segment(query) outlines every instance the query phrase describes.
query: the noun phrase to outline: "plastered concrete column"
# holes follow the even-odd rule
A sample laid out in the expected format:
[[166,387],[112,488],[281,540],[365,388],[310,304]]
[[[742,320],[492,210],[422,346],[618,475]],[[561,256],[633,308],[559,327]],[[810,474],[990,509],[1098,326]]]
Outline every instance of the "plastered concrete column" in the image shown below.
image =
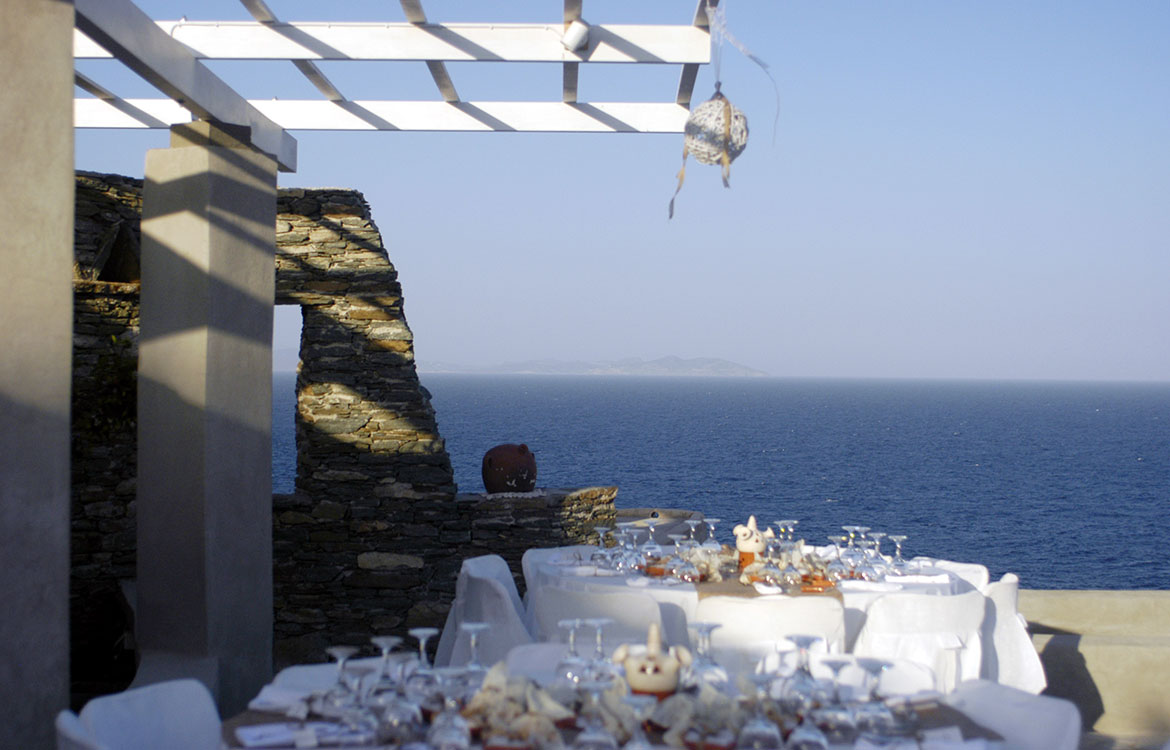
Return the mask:
[[141,321],[138,398],[139,431],[137,636],[144,656],[135,684],[182,676],[200,677],[211,689],[224,716],[240,711],[270,676],[272,644],[271,469],[271,347],[274,281],[276,163],[247,147],[232,148],[233,140],[205,123],[173,134],[171,148],[147,152],[143,203]]
[[35,209],[35,218],[5,232],[0,244],[0,256],[7,282],[0,298],[0,602],[0,689],[6,716],[0,724],[0,748],[54,748],[53,717],[68,704],[69,449],[72,325],[73,138],[72,127],[72,47],[73,11],[71,3],[40,0],[4,0],[0,5],[0,140],[5,154],[0,206]]

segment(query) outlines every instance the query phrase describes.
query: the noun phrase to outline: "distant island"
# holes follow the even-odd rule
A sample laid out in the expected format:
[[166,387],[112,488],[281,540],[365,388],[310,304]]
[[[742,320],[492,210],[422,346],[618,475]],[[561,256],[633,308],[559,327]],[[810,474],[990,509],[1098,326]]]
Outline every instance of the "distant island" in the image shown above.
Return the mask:
[[715,358],[682,358],[675,356],[667,356],[652,360],[633,358],[597,362],[542,359],[517,362],[509,362],[487,367],[475,367],[436,362],[417,362],[419,371],[431,373],[578,375],[690,376],[727,377],[766,377],[768,373],[729,361]]

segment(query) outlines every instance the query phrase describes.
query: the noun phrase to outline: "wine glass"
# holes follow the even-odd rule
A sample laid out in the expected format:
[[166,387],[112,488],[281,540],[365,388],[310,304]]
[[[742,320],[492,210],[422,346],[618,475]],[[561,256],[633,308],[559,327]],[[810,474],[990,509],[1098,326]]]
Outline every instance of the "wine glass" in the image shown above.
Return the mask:
[[573,743],[573,750],[617,750],[617,739],[605,728],[600,700],[601,694],[611,686],[611,681],[591,679],[580,683],[580,689],[586,696],[579,720],[582,730]]
[[817,642],[823,640],[821,636],[800,634],[784,635],[796,647],[798,654],[798,663],[792,674],[785,679],[781,689],[781,700],[788,712],[795,715],[799,715],[811,707],[818,683],[811,673],[809,662],[809,649]]
[[903,544],[908,537],[902,534],[887,536],[895,545],[895,555],[891,567],[896,574],[901,575],[909,574],[910,570],[910,563],[903,558]]
[[458,697],[462,690],[461,684],[465,678],[466,669],[462,667],[442,667],[433,669],[437,682],[438,694],[442,698],[443,710],[434,717],[427,735],[427,744],[435,750],[469,750],[471,739],[470,727],[467,722],[460,714]]
[[427,642],[439,632],[437,628],[429,627],[418,627],[408,630],[408,634],[416,639],[418,643],[418,663],[406,679],[405,694],[408,699],[421,706],[432,704],[437,695],[437,679],[428,658],[426,647]]
[[719,622],[696,622],[689,625],[697,634],[695,654],[691,664],[684,673],[683,684],[689,687],[708,685],[727,694],[733,689],[728,671],[716,662],[711,651],[711,636],[714,630],[722,626]]
[[790,734],[785,745],[785,750],[828,750],[829,746],[827,737],[813,722],[810,713],[805,713],[801,722]]
[[722,519],[706,517],[704,520],[708,527],[708,536],[701,546],[705,549],[711,550],[717,552],[721,550],[721,545],[717,540],[715,534],[715,528],[716,524],[720,523]]
[[846,525],[841,527],[848,535],[848,547],[853,547],[854,545],[855,539],[861,527],[856,525]]
[[403,642],[403,638],[399,636],[389,635],[385,636],[374,636],[370,640],[380,651],[381,657],[376,678],[370,692],[374,695],[384,692],[392,692],[397,690],[397,677],[391,673],[390,660],[392,651]]
[[555,677],[551,689],[555,696],[563,705],[570,705],[575,699],[577,686],[587,675],[589,662],[580,656],[577,650],[576,641],[577,629],[583,624],[581,619],[563,619],[558,621],[558,627],[567,631],[567,651],[558,662],[555,668]]
[[765,673],[755,672],[748,677],[756,688],[755,709],[751,718],[746,721],[740,730],[736,743],[737,750],[781,750],[784,746],[781,730],[765,713],[765,706],[768,696],[768,688],[772,681],[772,675]]
[[649,741],[644,730],[644,724],[657,704],[657,700],[655,696],[644,694],[631,694],[623,696],[622,700],[631,710],[634,716],[634,726],[632,736],[623,747],[622,750],[653,750],[654,746]]
[[879,737],[887,736],[895,727],[894,715],[878,694],[882,673],[891,666],[890,662],[870,657],[858,657],[855,663],[867,673],[868,680],[863,700],[854,709],[857,727],[864,732],[875,734]]
[[345,671],[348,660],[360,650],[356,647],[345,645],[336,645],[326,648],[326,653],[337,662],[336,681],[323,696],[324,704],[330,711],[338,714],[356,701],[357,697],[351,689],[346,679]]
[[820,663],[832,671],[831,690],[827,701],[813,712],[818,725],[824,729],[827,738],[833,743],[844,744],[852,742],[856,729],[852,710],[842,702],[840,692],[840,671],[852,661],[839,657],[821,659]]
[[468,634],[469,648],[469,659],[464,668],[466,688],[468,696],[472,695],[480,688],[488,669],[479,662],[478,643],[480,634],[490,629],[490,624],[482,622],[461,622],[460,630]]
[[581,620],[584,624],[595,629],[596,640],[594,654],[588,665],[588,671],[589,679],[593,681],[612,681],[617,674],[615,665],[606,657],[604,641],[604,628],[616,621],[611,617],[599,617],[597,618],[588,618]]

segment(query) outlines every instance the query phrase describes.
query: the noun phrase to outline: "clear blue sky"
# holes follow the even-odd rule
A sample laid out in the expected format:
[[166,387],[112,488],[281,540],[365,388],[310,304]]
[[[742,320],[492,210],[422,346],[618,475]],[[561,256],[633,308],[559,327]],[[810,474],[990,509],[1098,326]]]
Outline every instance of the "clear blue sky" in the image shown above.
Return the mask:
[[[534,358],[721,357],[783,376],[1170,380],[1170,44],[1170,2],[1103,2],[724,0],[730,29],[746,46],[769,63],[780,89],[779,125],[769,79],[728,45],[723,52],[723,91],[749,116],[752,140],[732,168],[730,191],[720,185],[718,170],[691,162],[673,222],[665,217],[682,151],[682,136],[293,132],[299,143],[299,172],[281,175],[281,186],[347,186],[365,193],[401,277],[418,360],[478,364]],[[556,99],[561,77],[556,65],[449,65],[456,87],[464,99]],[[334,64],[324,69],[350,98],[439,98],[422,64]],[[678,67],[582,69],[581,100],[672,100]],[[76,166],[141,176],[145,149],[166,145],[165,132],[78,131]],[[560,1],[431,0],[423,5],[435,21],[559,21]],[[289,64],[220,63],[212,67],[250,98],[316,96]],[[689,23],[695,2],[584,0],[584,18],[593,22]],[[404,20],[396,2],[267,2],[282,20]],[[228,0],[139,0],[153,18],[248,19],[241,5]],[[98,62],[85,68],[124,96],[154,95],[145,84],[123,81]],[[710,68],[701,72],[695,100],[709,96],[714,80]],[[294,346],[286,316],[278,315],[282,346]]]

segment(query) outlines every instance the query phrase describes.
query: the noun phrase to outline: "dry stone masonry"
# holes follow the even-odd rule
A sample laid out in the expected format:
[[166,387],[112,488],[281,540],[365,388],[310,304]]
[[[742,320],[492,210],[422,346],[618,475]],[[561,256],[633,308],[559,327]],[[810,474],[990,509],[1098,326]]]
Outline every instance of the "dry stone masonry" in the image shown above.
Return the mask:
[[[362,195],[343,189],[281,189],[278,194],[276,234],[276,303],[300,305],[303,321],[297,388],[297,476],[294,494],[274,496],[274,582],[276,665],[323,658],[323,647],[337,642],[367,644],[369,635],[396,632],[421,624],[441,625],[453,596],[456,575],[462,558],[491,552],[505,556],[517,577],[525,548],[583,542],[596,524],[613,523],[616,488],[546,491],[531,497],[459,496],[428,392],[420,385],[414,363],[413,337],[403,312],[402,289]],[[135,380],[138,322],[138,250],[141,180],[79,172],[77,194],[72,612],[75,652],[125,660],[130,614],[118,591],[131,591],[135,568]]]

